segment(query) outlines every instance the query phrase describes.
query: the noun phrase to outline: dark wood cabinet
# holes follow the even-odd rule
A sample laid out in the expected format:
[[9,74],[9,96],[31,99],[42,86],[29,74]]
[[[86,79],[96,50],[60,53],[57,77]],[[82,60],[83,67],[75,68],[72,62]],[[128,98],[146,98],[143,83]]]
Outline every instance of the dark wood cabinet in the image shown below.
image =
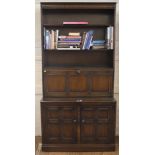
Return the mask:
[[97,106],[92,106],[88,105],[90,106],[81,106],[81,143],[102,143],[100,144],[107,143],[114,143],[114,138],[115,132],[114,134],[115,124],[114,126],[115,118],[115,110],[113,106],[112,105],[108,105],[104,106],[104,105]]
[[51,69],[47,68],[49,69],[44,69],[44,86],[45,84],[44,90],[45,96],[48,97],[59,96],[57,97],[66,96],[72,97],[79,96],[87,97],[92,96],[107,96],[111,97],[113,93],[113,69],[95,68],[85,68],[87,69],[79,68],[58,68],[54,69],[54,68]]
[[[103,101],[103,99],[97,100],[96,98],[96,102],[91,99],[85,99],[80,102],[76,100],[76,98],[68,100],[62,99],[55,99],[51,100],[41,101],[42,123],[43,151],[55,151],[59,148],[61,151],[61,146],[57,146],[56,144],[70,144],[76,144],[74,147],[74,151],[80,151],[78,147],[88,145],[85,149],[85,151],[89,151],[89,147],[92,144],[99,144],[107,144],[95,149],[103,151],[108,149],[106,145],[111,144],[109,149],[113,150],[115,141],[115,100],[107,100]],[[72,145],[69,146],[72,148]]]
[[45,141],[45,143],[52,144],[60,143],[64,144],[69,143],[76,143],[77,139],[77,111],[76,106],[69,106],[65,105],[65,106],[62,105],[60,106],[56,104],[54,105],[50,105],[46,106],[46,104],[42,104],[42,109],[43,113],[42,113],[44,117],[43,121],[44,125],[44,133],[46,133],[44,137],[43,135],[43,141]]
[[[115,151],[115,128],[116,102],[113,96],[114,92],[114,62],[115,48],[111,49],[106,48],[102,49],[77,50],[72,49],[68,50],[66,49],[62,50],[58,49],[45,49],[45,29],[52,31],[59,31],[62,35],[66,35],[70,32],[79,32],[81,35],[85,32],[91,30],[95,31],[93,38],[97,40],[102,40],[106,38],[105,29],[109,26],[113,26],[115,35],[115,3],[65,3],[63,2],[59,3],[45,2],[41,4],[41,27],[42,49],[42,73],[43,95],[41,102],[42,145],[42,151],[59,151],[57,152],[65,151],[69,152],[80,151],[88,152],[101,151]],[[90,24],[85,25],[63,25],[63,21],[85,21]]]

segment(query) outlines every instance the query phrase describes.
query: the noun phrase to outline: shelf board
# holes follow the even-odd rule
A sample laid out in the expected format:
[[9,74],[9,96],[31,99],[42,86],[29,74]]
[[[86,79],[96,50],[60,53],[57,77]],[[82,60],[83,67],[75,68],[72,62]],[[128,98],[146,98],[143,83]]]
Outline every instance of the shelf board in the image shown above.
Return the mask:
[[81,52],[85,52],[83,53],[90,52],[88,53],[93,52],[107,52],[114,51],[114,49],[96,49],[92,50],[94,49],[88,50],[81,50],[83,49],[79,50],[66,50],[68,49],[64,50],[50,49],[45,49],[42,51],[47,52],[59,52],[57,53],[61,52],[59,53],[64,52],[77,52],[75,53]]
[[104,28],[110,26],[114,26],[112,25],[101,25],[87,24],[65,24],[57,25],[47,24],[43,24],[43,27],[50,28],[81,28],[79,27],[86,28],[93,28],[93,27],[97,28],[95,27],[100,28]]
[[99,70],[97,69],[101,70],[100,69],[106,70],[110,70],[113,71],[114,69],[111,65],[111,67],[107,65],[82,65],[78,64],[74,65],[66,65],[62,64],[64,65],[54,65],[44,66],[43,69],[48,69],[48,70],[52,69],[56,69],[60,68],[58,69],[64,68],[69,69],[73,70],[71,69],[75,69],[79,68],[83,70],[92,70],[90,71],[95,70]]

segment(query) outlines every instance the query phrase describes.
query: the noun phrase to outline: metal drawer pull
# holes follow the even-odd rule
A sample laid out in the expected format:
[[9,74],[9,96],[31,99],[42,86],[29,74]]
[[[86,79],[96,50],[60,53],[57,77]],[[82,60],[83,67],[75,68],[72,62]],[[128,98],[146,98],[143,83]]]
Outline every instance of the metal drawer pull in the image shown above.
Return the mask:
[[78,122],[76,121],[78,120],[73,120],[74,123]]
[[80,70],[76,70],[76,72],[80,74],[81,71]]
[[47,72],[46,68],[45,70],[44,68],[44,72]]
[[83,118],[82,123],[85,123],[85,120]]
[[83,102],[83,100],[81,99],[77,99],[76,102]]

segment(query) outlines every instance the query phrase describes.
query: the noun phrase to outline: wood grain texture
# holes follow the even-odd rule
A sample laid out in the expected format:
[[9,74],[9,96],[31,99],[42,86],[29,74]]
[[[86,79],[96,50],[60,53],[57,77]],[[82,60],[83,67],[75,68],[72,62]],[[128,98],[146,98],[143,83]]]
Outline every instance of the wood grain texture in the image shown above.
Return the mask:
[[116,148],[115,152],[42,152],[41,149],[41,138],[40,136],[36,136],[35,138],[36,150],[36,155],[119,155],[119,137],[116,137]]

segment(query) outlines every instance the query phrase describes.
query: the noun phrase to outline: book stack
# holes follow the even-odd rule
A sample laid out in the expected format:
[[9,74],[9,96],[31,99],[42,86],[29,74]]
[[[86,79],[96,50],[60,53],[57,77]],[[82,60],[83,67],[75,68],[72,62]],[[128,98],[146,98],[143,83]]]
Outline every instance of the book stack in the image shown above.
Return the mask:
[[54,30],[56,31],[52,30],[49,30],[44,28],[44,49],[56,49],[57,48],[58,36],[59,30]]
[[93,33],[95,33],[91,30],[87,32],[85,32],[83,33],[82,44],[81,46],[83,50],[87,49],[88,51],[92,45]]
[[106,35],[106,43],[107,49],[113,49],[113,38],[114,40],[113,35],[113,26],[109,26],[108,28],[107,26]]
[[80,33],[78,32],[69,32],[68,36],[65,36],[61,35],[63,36],[58,36],[58,40],[57,49],[60,50],[80,50],[81,38]]
[[106,47],[105,45],[107,45],[105,43],[107,42],[104,40],[95,40],[91,43],[93,44],[93,49],[102,49]]

